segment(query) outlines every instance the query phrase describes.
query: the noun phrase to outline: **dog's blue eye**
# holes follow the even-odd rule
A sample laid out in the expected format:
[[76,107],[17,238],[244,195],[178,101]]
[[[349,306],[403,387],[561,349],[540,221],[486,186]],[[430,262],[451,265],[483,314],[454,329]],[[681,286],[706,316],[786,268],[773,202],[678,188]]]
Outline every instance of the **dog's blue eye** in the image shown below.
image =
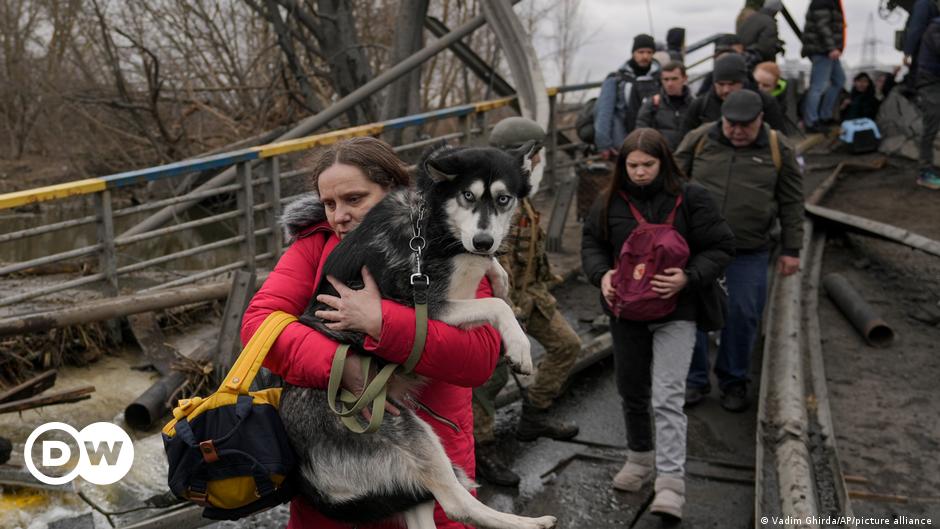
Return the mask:
[[463,197],[466,201],[471,202],[475,201],[475,196],[472,192],[466,191],[463,193]]
[[512,198],[508,195],[501,195],[497,198],[497,202],[500,206],[504,206],[509,204]]

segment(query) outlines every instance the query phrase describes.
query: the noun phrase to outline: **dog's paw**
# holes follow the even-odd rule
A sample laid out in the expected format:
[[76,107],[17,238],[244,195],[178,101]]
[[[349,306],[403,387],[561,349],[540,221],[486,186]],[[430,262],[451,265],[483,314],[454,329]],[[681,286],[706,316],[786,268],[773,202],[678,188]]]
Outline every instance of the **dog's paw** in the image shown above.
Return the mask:
[[544,516],[537,518],[531,518],[527,519],[527,522],[524,527],[527,529],[551,529],[555,527],[557,523],[557,519],[553,516]]
[[510,303],[509,296],[509,278],[508,274],[501,264],[494,257],[485,275],[490,281],[492,288],[494,297],[498,298]]
[[521,331],[508,333],[503,336],[506,352],[506,357],[512,369],[516,372],[525,375],[533,374],[533,364],[531,356],[531,343],[525,333]]

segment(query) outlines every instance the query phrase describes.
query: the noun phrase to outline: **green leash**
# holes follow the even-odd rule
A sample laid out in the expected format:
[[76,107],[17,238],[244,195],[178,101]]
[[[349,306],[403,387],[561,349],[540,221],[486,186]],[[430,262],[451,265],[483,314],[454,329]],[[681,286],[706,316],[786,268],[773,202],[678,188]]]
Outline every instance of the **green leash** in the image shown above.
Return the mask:
[[[416,219],[412,213],[414,235],[409,244],[416,257],[415,273],[411,275],[410,281],[413,289],[416,333],[412,349],[404,364],[389,363],[383,366],[371,381],[369,379],[372,357],[364,356],[361,362],[362,374],[366,386],[359,397],[341,387],[342,377],[349,348],[349,344],[341,344],[336,350],[331,368],[327,391],[328,404],[333,413],[337,414],[347,429],[355,433],[373,433],[378,430],[384,417],[388,383],[390,379],[399,369],[406,374],[412,372],[419,361],[423,352],[427,337],[428,325],[428,293],[430,282],[428,276],[422,273],[421,264],[421,254],[427,243],[420,232],[425,210],[422,202]],[[357,416],[363,409],[371,405],[371,420],[364,427]]]

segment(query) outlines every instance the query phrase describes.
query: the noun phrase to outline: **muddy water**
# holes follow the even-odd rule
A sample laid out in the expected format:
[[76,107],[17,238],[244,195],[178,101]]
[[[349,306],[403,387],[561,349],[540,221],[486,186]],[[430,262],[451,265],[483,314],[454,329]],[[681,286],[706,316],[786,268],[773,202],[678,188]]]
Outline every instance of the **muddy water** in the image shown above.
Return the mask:
[[[112,356],[107,356],[87,368],[61,368],[55,390],[64,390],[91,384],[98,390],[88,400],[27,411],[17,414],[0,415],[0,432],[14,443],[14,454],[10,464],[21,468],[23,464],[23,450],[26,439],[35,428],[45,423],[55,421],[67,423],[79,430],[91,423],[102,421],[115,423],[125,429],[132,439],[135,454],[134,462],[128,475],[115,484],[107,486],[92,485],[78,477],[72,484],[103,510],[118,511],[139,507],[143,499],[166,492],[166,464],[158,428],[148,432],[136,432],[123,423],[123,408],[155,380],[154,373],[132,370],[131,366],[142,362],[134,352],[124,351]],[[74,517],[93,510],[75,492],[38,492],[32,489],[0,488],[0,528],[43,529],[52,521]],[[109,527],[103,515],[94,513],[96,527]],[[35,444],[32,451],[35,462],[41,460],[40,442]]]

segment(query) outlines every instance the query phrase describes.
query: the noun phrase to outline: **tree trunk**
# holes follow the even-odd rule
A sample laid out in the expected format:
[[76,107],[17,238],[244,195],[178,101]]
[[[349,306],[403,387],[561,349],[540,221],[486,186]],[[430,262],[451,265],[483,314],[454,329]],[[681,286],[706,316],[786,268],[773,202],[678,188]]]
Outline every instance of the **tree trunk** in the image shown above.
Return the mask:
[[[398,17],[394,26],[396,30],[390,64],[396,64],[423,48],[423,28],[430,0],[402,0]],[[417,113],[420,109],[421,75],[421,68],[417,68],[390,85],[387,92],[381,119],[389,119]],[[395,145],[413,142],[419,130],[416,126],[405,130],[398,129],[390,140]]]
[[[317,0],[320,31],[314,34],[320,44],[320,48],[328,63],[331,83],[341,99],[372,79],[371,67],[363,46],[360,44],[351,5],[347,0]],[[368,98],[346,113],[351,125],[367,123],[377,120],[378,114],[373,98]]]

